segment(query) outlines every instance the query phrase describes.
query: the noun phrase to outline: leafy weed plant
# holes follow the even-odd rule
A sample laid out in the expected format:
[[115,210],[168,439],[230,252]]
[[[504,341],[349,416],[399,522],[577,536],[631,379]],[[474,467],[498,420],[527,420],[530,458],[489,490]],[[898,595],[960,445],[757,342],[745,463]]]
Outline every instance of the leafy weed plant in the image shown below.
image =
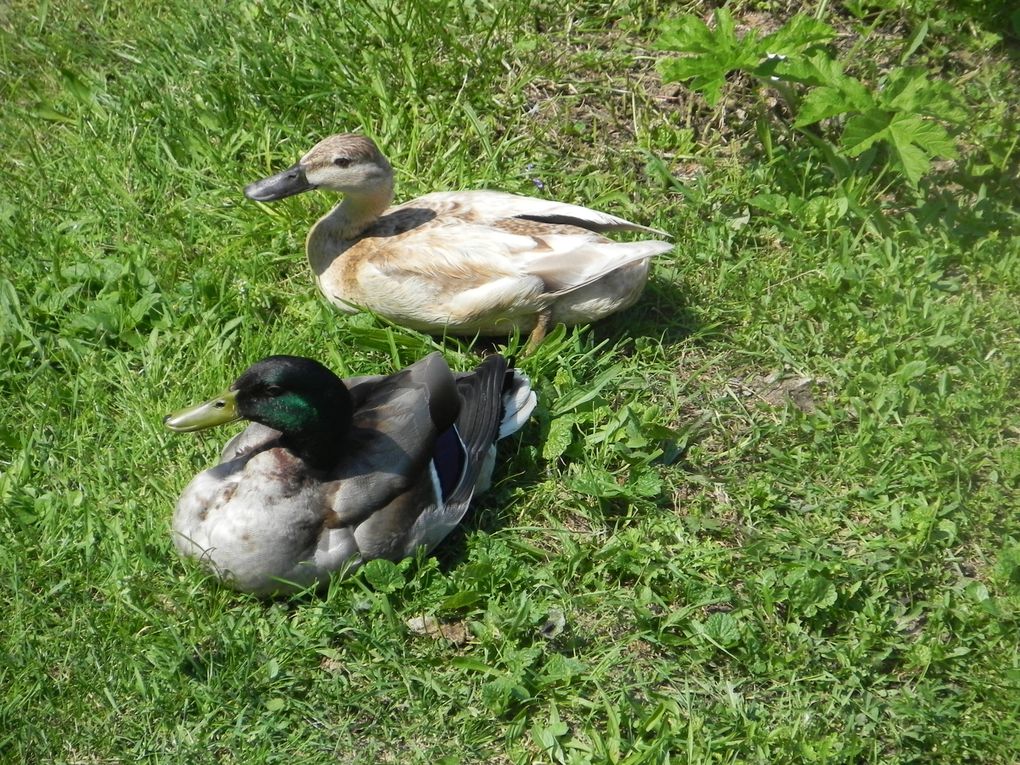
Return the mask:
[[[716,10],[714,28],[694,15],[665,20],[656,46],[688,55],[661,59],[658,67],[666,81],[690,81],[691,87],[704,94],[710,106],[719,103],[727,76],[738,71],[748,75],[763,88],[774,88],[783,94],[793,117],[791,126],[822,145],[832,162],[845,166],[847,158],[859,157],[878,145],[884,148],[891,167],[915,187],[937,157],[951,159],[958,156],[954,142],[942,122],[959,127],[967,117],[948,83],[932,79],[923,68],[903,66],[924,41],[929,26],[923,22],[905,44],[899,63],[870,85],[846,73],[844,57],[837,57],[826,47],[838,36],[835,28],[811,16],[797,14],[773,33],[760,37],[753,29],[738,37],[731,13],[722,7]],[[831,140],[806,129],[824,122],[840,124],[838,139]],[[759,134],[768,153],[772,148],[767,118],[759,121]]]

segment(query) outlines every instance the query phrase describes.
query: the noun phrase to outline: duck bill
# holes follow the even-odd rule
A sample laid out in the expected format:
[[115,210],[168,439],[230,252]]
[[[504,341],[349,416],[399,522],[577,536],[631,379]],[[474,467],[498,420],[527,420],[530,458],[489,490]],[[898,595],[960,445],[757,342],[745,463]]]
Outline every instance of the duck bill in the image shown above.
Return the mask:
[[316,188],[308,180],[304,170],[299,163],[280,173],[257,181],[250,184],[245,188],[244,193],[249,199],[262,202],[274,201],[298,194]]
[[236,391],[230,390],[210,400],[198,405],[181,410],[165,417],[164,424],[169,430],[177,432],[192,432],[232,422],[241,418],[236,405]]

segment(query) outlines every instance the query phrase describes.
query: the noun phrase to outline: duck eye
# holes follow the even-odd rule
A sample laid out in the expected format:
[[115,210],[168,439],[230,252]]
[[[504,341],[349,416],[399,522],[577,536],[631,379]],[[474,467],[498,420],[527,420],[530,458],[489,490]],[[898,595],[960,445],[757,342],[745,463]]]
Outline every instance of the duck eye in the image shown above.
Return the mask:
[[352,163],[352,159],[345,157],[337,157],[332,161],[336,166],[341,168],[345,168],[349,167]]
[[280,396],[284,392],[282,387],[278,385],[268,385],[265,390],[266,394],[271,397],[276,397]]

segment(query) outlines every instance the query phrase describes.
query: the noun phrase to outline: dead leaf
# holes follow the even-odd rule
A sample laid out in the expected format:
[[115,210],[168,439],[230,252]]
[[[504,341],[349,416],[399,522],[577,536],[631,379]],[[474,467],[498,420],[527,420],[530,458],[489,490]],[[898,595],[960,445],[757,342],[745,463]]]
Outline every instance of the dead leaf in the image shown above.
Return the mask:
[[469,633],[464,622],[458,621],[443,623],[431,615],[419,615],[408,619],[405,623],[409,630],[415,634],[422,635],[436,639],[444,639],[457,646],[462,646],[468,642]]

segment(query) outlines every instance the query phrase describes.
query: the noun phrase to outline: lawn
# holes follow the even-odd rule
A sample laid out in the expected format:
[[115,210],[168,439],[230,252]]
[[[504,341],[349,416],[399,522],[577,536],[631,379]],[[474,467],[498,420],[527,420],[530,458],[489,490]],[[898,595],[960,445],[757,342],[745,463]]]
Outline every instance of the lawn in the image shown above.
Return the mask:
[[[738,2],[719,15],[703,4],[641,0],[563,3],[337,0],[13,2],[0,6],[0,343],[0,571],[0,761],[15,763],[321,763],[1014,762],[1020,747],[1020,247],[1018,241],[1019,15],[997,0],[858,0],[842,4]],[[168,527],[175,499],[191,476],[214,460],[229,431],[182,437],[163,430],[162,415],[219,391],[252,361],[275,352],[314,356],[344,375],[392,371],[438,348],[464,370],[494,343],[427,337],[365,315],[341,317],[317,293],[303,255],[304,233],[335,200],[309,193],[268,207],[244,200],[244,184],[290,165],[320,137],[352,129],[374,136],[395,165],[399,201],[437,189],[495,188],[591,206],[670,232],[677,248],[659,259],[639,305],[595,326],[555,331],[537,353],[520,361],[540,395],[534,421],[501,446],[496,484],[434,557],[372,566],[316,595],[265,602],[229,591],[175,556]]]

